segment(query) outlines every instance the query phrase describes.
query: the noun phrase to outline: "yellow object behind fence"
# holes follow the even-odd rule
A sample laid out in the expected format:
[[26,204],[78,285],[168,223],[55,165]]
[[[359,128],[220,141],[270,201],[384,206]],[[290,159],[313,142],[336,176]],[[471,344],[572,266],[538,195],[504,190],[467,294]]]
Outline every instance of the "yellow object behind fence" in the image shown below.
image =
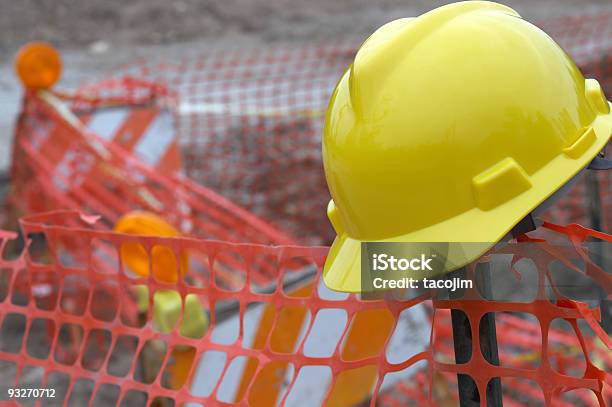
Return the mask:
[[[179,332],[182,336],[194,339],[203,337],[209,327],[209,318],[197,295],[189,294],[183,299],[176,290],[168,289],[156,290],[153,296],[153,320],[155,328],[164,333],[170,333],[179,320],[183,310],[183,317],[180,324]],[[121,246],[121,257],[124,264],[133,272],[140,276],[147,277],[151,269],[156,279],[163,282],[174,283],[178,282],[177,263],[174,253],[168,246],[153,246],[151,250],[151,264],[146,250],[140,243],[129,243]],[[180,233],[175,228],[160,217],[153,213],[141,211],[135,211],[127,214],[118,221],[114,228],[116,232],[149,236],[166,237],[179,237]],[[195,356],[192,348],[174,349],[172,356],[174,363],[169,367],[170,375],[170,383],[173,388],[178,388],[185,382],[187,374]],[[135,288],[141,313],[147,313],[149,304],[149,290],[147,286],[142,285]],[[182,276],[187,272],[189,259],[186,252],[180,252],[180,272]]]

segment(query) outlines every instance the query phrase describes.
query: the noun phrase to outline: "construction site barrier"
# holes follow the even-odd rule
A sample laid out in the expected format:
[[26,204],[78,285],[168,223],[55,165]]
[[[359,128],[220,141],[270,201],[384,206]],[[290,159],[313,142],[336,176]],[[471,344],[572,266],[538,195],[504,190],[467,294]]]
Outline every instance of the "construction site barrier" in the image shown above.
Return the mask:
[[[603,252],[591,248],[592,241],[611,242],[612,236],[575,225],[545,224],[544,228],[479,260],[480,265],[509,256],[513,260],[493,273],[494,279],[534,290],[531,298],[522,301],[491,298],[477,288],[452,301],[435,291],[408,292],[401,297],[366,301],[358,296],[329,292],[320,281],[327,248],[333,233],[324,215],[328,197],[321,164],[320,139],[326,105],[336,80],[352,59],[357,43],[334,44],[255,50],[223,50],[175,61],[131,63],[103,80],[82,86],[75,92],[27,91],[17,127],[13,158],[11,204],[27,248],[12,257],[15,232],[0,232],[4,260],[0,260],[0,370],[11,373],[0,394],[6,400],[6,387],[55,387],[57,404],[86,402],[125,405],[360,405],[456,405],[458,374],[469,375],[477,387],[482,407],[491,378],[501,378],[505,405],[610,405],[610,339],[600,326],[599,299],[609,299],[612,290]],[[542,24],[568,51],[587,75],[596,77],[610,96],[610,14],[552,20]],[[612,205],[609,176],[602,172],[593,179],[579,182],[546,216],[562,224],[577,222],[608,230]],[[110,231],[118,220],[135,209],[158,215],[177,230],[177,237],[120,234]],[[455,364],[449,309],[462,310],[471,325],[472,357],[467,363]],[[481,351],[478,337],[480,321],[488,313],[495,313],[501,365],[490,364]],[[588,300],[574,300],[555,281],[559,268],[588,280],[599,297]],[[148,273],[134,273],[126,257],[126,247],[146,253]],[[174,261],[175,283],[160,278],[158,253]],[[475,263],[468,272],[478,273]]]
[[[154,402],[163,405],[314,405],[347,406],[363,404],[391,406],[410,405],[456,405],[456,374],[469,375],[476,385],[484,407],[487,384],[496,376],[502,379],[505,405],[606,406],[612,400],[610,390],[611,340],[599,325],[599,308],[568,298],[556,284],[554,261],[566,271],[589,279],[609,297],[612,280],[594,261],[585,241],[595,238],[610,242],[612,237],[577,226],[544,225],[551,241],[564,240],[564,245],[526,237],[483,258],[478,262],[494,264],[500,256],[511,256],[511,262],[494,272],[492,278],[522,284],[521,292],[532,292],[532,298],[490,299],[476,287],[466,292],[461,300],[449,300],[437,291],[403,292],[400,297],[364,301],[357,296],[331,292],[321,283],[321,269],[328,249],[323,247],[271,246],[178,238],[133,236],[95,229],[95,218],[75,212],[56,212],[23,218],[20,222],[24,236],[39,236],[37,248],[31,240],[23,255],[14,260],[2,260],[0,367],[13,373],[14,381],[1,384],[5,387],[49,387],[57,389],[55,402],[75,400],[109,404],[142,405]],[[165,247],[178,259],[181,253],[200,253],[185,275],[173,284],[133,274],[125,265],[120,247],[140,243],[149,254],[153,247]],[[455,364],[450,325],[450,309],[462,310],[469,319],[472,333],[472,356],[466,364]],[[489,364],[479,347],[479,321],[488,313],[495,313],[501,365]],[[188,296],[197,296],[206,313],[207,326],[195,334],[183,331],[183,318],[188,319]],[[176,292],[178,309],[165,328],[153,318],[158,293]],[[224,286],[217,277],[224,267],[215,261],[222,255],[240,259],[232,272],[245,276],[240,285]],[[264,257],[275,266],[275,278],[267,289],[252,281],[258,259]],[[134,306],[142,286],[147,288],[144,305]],[[14,234],[1,232],[2,250]],[[66,241],[79,240],[78,254]],[[469,271],[476,273],[477,263]]]

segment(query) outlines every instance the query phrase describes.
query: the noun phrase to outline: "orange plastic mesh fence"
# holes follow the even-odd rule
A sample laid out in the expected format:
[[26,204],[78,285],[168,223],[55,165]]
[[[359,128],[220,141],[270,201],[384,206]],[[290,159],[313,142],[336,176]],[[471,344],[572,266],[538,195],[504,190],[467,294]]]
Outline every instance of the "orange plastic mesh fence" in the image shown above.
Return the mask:
[[[326,108],[334,86],[342,73],[352,61],[359,42],[336,41],[323,44],[278,46],[268,48],[245,50],[216,49],[201,55],[189,55],[175,61],[143,61],[126,66],[112,75],[117,78],[125,77],[144,78],[167,85],[179,97],[176,112],[177,128],[186,174],[198,182],[209,187],[306,243],[315,244],[330,243],[333,233],[323,216],[329,197],[322,170],[320,142]],[[574,16],[542,21],[539,25],[565,48],[586,76],[596,78],[602,85],[609,98],[612,92],[612,12],[596,15]],[[583,188],[580,183],[560,205],[571,208],[569,220],[567,213],[551,214],[551,219],[558,222],[578,222],[585,225],[592,225]],[[609,175],[598,174],[603,186],[599,191],[608,210],[601,213],[609,217],[612,200]],[[82,88],[83,94],[97,95],[105,86]],[[603,219],[609,228],[612,219]]]
[[[612,237],[577,226],[544,225],[552,240],[564,239],[565,246],[527,237],[479,260],[493,265],[497,256],[512,256],[507,268],[494,270],[492,278],[533,287],[533,298],[485,300],[477,288],[467,291],[462,300],[448,300],[434,291],[403,293],[401,298],[363,301],[358,296],[330,292],[320,283],[321,268],[328,250],[323,247],[270,246],[179,238],[160,238],[117,234],[93,228],[94,218],[74,212],[56,212],[23,218],[20,222],[24,236],[44,235],[45,248],[30,244],[17,260],[2,260],[0,324],[0,367],[6,378],[0,397],[6,398],[6,387],[44,387],[56,389],[54,403],[81,405],[87,402],[128,405],[293,405],[319,405],[347,406],[365,403],[384,406],[457,404],[456,373],[468,374],[478,386],[482,406],[486,406],[485,390],[492,377],[502,378],[505,405],[608,405],[612,400],[610,391],[611,341],[598,325],[599,309],[567,298],[556,284],[552,263],[564,264],[566,271],[594,281],[608,299],[612,290],[612,279],[592,259],[586,241],[595,238],[610,243]],[[125,270],[119,247],[137,241],[149,250],[155,245],[168,248],[174,253],[199,253],[204,263],[191,263],[188,273],[175,285],[137,277]],[[469,318],[472,334],[472,357],[466,364],[454,364],[449,309],[462,310]],[[496,314],[501,366],[490,365],[479,350],[479,321],[488,311]],[[152,316],[155,293],[173,291],[183,299],[171,329],[161,329]],[[206,330],[186,336],[180,329],[188,295],[197,295],[210,320]],[[217,281],[219,266],[215,260],[225,253],[240,259],[233,271],[244,276],[241,284],[226,288]],[[251,276],[261,256],[276,265],[276,284],[266,291],[252,284]],[[148,287],[147,302],[139,315],[133,313],[141,287]],[[3,251],[14,234],[2,232],[0,239]],[[85,244],[75,249],[64,243],[75,238]],[[528,279],[525,262],[531,264],[532,280]],[[88,250],[79,256],[74,250]]]
[[[107,140],[85,127],[89,116],[81,114],[75,124],[71,118],[62,115],[63,104],[59,101],[49,102],[43,94],[32,93],[26,96],[17,127],[13,158],[12,178],[14,203],[26,213],[31,213],[54,209],[90,210],[101,215],[106,226],[113,225],[122,215],[137,209],[158,213],[185,235],[197,235],[205,238],[239,242],[268,243],[290,243],[292,239],[211,190],[184,177],[179,170],[167,171],[160,167],[155,168],[117,142]],[[125,114],[159,118],[167,99],[155,102],[165,94],[157,91],[157,85],[148,83],[150,94],[146,99],[121,98]],[[150,124],[146,119],[127,118],[123,134],[132,134],[138,126],[146,126]],[[121,82],[123,88],[134,90],[133,82]],[[106,104],[112,103],[110,98],[105,100]]]

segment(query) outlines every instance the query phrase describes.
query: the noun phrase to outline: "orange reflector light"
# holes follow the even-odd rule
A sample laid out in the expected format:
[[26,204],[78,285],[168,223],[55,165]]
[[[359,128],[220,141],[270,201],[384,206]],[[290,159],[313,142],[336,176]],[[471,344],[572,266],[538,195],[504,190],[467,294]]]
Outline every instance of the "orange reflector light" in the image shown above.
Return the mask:
[[59,52],[50,45],[43,42],[35,42],[24,45],[19,51],[17,55],[15,64],[16,72],[22,83],[26,88],[39,89],[47,89],[53,86],[59,80],[62,70],[62,62]]
[[[141,243],[124,243],[121,247],[121,257],[123,262],[132,272],[144,277],[148,276],[151,269],[155,278],[159,281],[174,283],[178,280],[177,268],[179,265],[174,251],[166,245],[154,244],[150,249],[150,254]],[[154,213],[142,211],[133,211],[119,219],[113,230],[122,233],[161,237],[179,237],[180,233],[171,225]],[[186,252],[180,252],[180,270],[182,276],[188,268],[188,257]],[[149,268],[149,258],[153,259]]]

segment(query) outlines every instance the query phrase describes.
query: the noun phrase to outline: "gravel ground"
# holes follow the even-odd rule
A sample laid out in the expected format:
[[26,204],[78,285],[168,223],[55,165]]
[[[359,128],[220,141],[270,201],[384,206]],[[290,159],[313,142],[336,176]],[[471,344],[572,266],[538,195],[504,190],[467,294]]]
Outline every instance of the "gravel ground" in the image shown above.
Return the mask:
[[[64,45],[75,46],[85,46],[100,39],[119,45],[130,45],[136,43],[169,43],[199,38],[214,39],[238,34],[253,36],[265,41],[308,40],[340,35],[362,35],[368,33],[387,20],[401,16],[415,15],[449,2],[437,0],[378,0],[374,2],[366,0],[238,0],[223,1],[215,0],[104,0],[75,0],[2,0],[0,20],[0,48],[12,48],[26,41],[42,38]],[[611,5],[607,0],[572,1],[568,0],[513,0],[505,2],[527,17],[539,19],[559,15],[600,10]]]

